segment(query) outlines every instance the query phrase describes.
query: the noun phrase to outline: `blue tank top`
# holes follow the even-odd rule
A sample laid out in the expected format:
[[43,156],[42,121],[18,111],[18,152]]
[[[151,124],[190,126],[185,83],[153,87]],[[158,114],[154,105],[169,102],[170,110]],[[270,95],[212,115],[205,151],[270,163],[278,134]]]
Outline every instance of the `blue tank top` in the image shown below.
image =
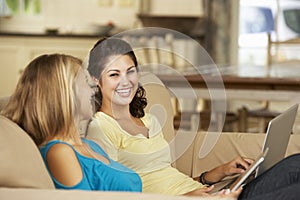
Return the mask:
[[108,165],[96,159],[87,157],[80,154],[70,145],[64,142],[57,140],[52,141],[48,143],[44,146],[39,149],[41,153],[47,168],[50,173],[46,160],[46,156],[48,151],[54,144],[61,143],[69,145],[74,151],[77,157],[82,169],[83,173],[83,177],[81,181],[77,184],[73,186],[69,187],[64,185],[60,183],[49,173],[57,189],[77,189],[86,190],[109,191],[123,191],[142,192],[142,183],[139,175],[132,170],[113,160],[108,157],[108,156],[100,146],[94,142],[86,139],[82,139],[85,143],[89,145],[93,151],[102,155],[107,158],[110,162]]

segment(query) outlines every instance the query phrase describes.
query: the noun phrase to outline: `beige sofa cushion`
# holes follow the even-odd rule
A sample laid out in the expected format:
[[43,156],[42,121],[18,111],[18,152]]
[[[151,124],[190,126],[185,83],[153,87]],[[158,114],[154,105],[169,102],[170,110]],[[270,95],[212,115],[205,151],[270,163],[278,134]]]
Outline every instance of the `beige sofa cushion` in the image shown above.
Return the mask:
[[148,72],[142,72],[144,73],[140,73],[140,82],[146,91],[147,105],[145,109],[145,111],[150,113],[156,116],[161,124],[163,131],[165,139],[169,142],[174,138],[175,132],[174,133],[173,116],[174,116],[173,109],[171,101],[171,97],[169,92],[168,90],[157,76],[152,73]]
[[148,72],[141,72],[140,75],[140,82],[146,91],[147,105],[144,111],[152,114],[156,116],[162,127],[164,137],[169,143],[172,159],[173,160],[172,165],[176,168],[176,159],[175,142],[174,137],[175,135],[173,121],[173,116],[174,116],[170,93],[168,89],[164,85],[158,77],[152,73]]
[[0,187],[18,187],[35,188],[54,189],[54,186],[45,166],[39,151],[33,141],[19,126],[3,116],[0,115],[0,180]]
[[[214,137],[218,137],[216,133],[199,132],[197,135],[194,146],[193,151],[192,163],[193,163],[191,176],[195,177],[199,176],[202,172],[209,170],[221,164],[228,162],[234,158],[239,155],[245,157],[252,158],[256,158],[261,152],[263,144],[266,134],[262,133],[229,133],[223,132],[219,137],[216,143],[213,147],[211,151],[209,151],[207,155],[200,155],[201,149],[204,141],[208,142],[208,140],[203,139],[209,135],[213,138]],[[300,152],[300,134],[292,134],[290,138],[286,153],[286,156]]]
[[[192,177],[198,177],[202,172],[207,171],[215,167],[230,161],[239,155],[250,158],[256,158],[261,152],[262,147],[266,134],[264,133],[244,133],[228,132],[224,132],[219,135],[216,133],[200,131],[195,135],[195,133],[188,131],[182,131],[181,129],[182,134],[176,134],[177,140],[176,145],[176,149],[184,149],[184,154],[176,160],[176,165],[179,170]],[[292,134],[286,152],[286,156],[297,153],[300,153],[300,134]],[[203,146],[203,142],[209,143],[214,147],[210,150]],[[214,145],[213,138],[218,138],[217,142]],[[209,134],[210,136],[209,138],[205,139]]]
[[8,96],[6,97],[1,97],[0,100],[0,111],[4,108],[7,103],[8,103],[9,97]]

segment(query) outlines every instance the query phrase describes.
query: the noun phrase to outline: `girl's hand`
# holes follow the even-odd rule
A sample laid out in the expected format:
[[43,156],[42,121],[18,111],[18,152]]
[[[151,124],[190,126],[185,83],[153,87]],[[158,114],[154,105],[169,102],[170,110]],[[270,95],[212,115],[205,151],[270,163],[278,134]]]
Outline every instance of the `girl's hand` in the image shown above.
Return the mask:
[[219,166],[207,172],[206,173],[203,178],[207,183],[215,183],[220,181],[224,178],[228,176],[236,175],[237,174],[241,174],[245,172],[253,162],[253,160],[248,158],[243,158],[239,156],[227,163]]
[[193,196],[198,196],[205,197],[205,199],[233,199],[233,200],[238,198],[239,194],[241,193],[242,189],[241,187],[237,190],[233,192],[230,192],[230,190],[222,190],[216,193],[212,194],[208,193],[211,192],[214,187],[213,185],[206,188],[204,188],[197,190],[191,192],[186,194],[186,195]]
[[222,198],[238,199],[238,197],[242,191],[242,187],[240,187],[240,188],[236,190],[233,192],[232,192],[228,189],[221,190],[221,191],[215,194],[214,195],[214,196]]
[[253,162],[253,160],[248,158],[243,158],[239,156],[238,157],[229,162],[225,164],[224,164],[222,168],[223,168],[224,176],[229,176],[237,174],[241,174],[245,172]]

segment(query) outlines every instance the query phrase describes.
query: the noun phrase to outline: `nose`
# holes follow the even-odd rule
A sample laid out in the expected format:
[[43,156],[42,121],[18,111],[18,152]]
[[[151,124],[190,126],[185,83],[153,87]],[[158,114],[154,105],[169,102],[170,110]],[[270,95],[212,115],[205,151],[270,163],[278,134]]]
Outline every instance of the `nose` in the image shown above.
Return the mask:
[[121,76],[120,83],[122,85],[127,85],[129,82],[129,80],[127,76],[126,75],[122,75],[124,76]]

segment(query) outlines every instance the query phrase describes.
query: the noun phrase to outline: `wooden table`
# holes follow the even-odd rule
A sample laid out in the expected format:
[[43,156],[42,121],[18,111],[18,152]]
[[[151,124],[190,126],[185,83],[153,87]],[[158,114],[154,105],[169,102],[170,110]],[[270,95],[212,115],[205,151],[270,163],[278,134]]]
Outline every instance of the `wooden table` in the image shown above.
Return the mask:
[[[241,100],[262,100],[283,101],[300,102],[300,66],[296,68],[286,69],[273,68],[272,72],[266,73],[264,66],[254,66],[239,70],[229,68],[226,72],[223,68],[219,74],[213,73],[199,74],[201,73],[177,74],[158,74],[158,76],[164,83],[167,87],[176,92],[176,96],[184,98],[193,98],[194,96],[184,91],[190,86],[193,88],[198,98],[211,99],[209,92],[209,90],[220,91],[225,89],[226,99],[228,100],[232,99]],[[280,74],[281,71],[285,73]]]
[[[286,78],[288,77],[283,78],[275,77],[244,77],[232,75],[223,75],[222,78],[224,84],[226,89],[248,89],[259,90],[263,89],[274,90],[300,90],[300,79],[298,78]],[[193,87],[198,88],[205,87],[206,85],[204,78],[199,74],[197,75],[186,75],[185,77],[188,81]],[[161,77],[163,81],[164,81],[168,84],[169,84],[173,81],[172,78],[165,75]],[[214,83],[219,81],[215,80],[214,76],[211,76],[207,75],[205,80],[209,82],[210,83]]]
[[[214,102],[214,113],[226,113],[226,102],[231,100],[260,101],[273,101],[288,102],[289,104],[300,103],[300,66],[289,66],[285,68],[280,68],[275,66],[268,71],[262,66],[250,66],[240,69],[229,67],[226,69],[216,70],[212,70],[212,73],[204,73],[204,74],[192,72],[190,71],[186,73],[161,73],[157,75],[176,98],[189,99],[202,99],[212,101]],[[211,117],[216,119],[216,121],[220,121],[221,117]],[[218,127],[218,131],[223,125],[223,121]],[[298,118],[300,119],[299,113]]]

